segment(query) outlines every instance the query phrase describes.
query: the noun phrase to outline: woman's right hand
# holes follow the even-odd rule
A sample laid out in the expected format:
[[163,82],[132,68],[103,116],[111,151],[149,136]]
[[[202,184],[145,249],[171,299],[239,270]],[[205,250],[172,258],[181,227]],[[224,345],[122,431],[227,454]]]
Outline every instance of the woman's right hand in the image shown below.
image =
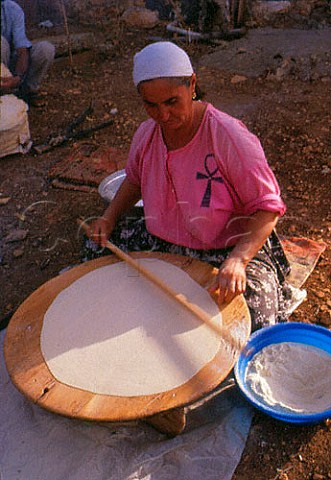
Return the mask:
[[92,222],[87,233],[89,237],[98,245],[104,248],[107,246],[107,242],[117,223],[117,219],[135,205],[135,204],[141,197],[140,187],[133,184],[126,178],[125,178],[114,198],[104,212],[103,215]]
[[87,233],[90,239],[94,241],[98,245],[104,248],[107,244],[107,242],[115,226],[115,222],[110,220],[105,217],[100,217],[92,223],[89,227],[89,229]]

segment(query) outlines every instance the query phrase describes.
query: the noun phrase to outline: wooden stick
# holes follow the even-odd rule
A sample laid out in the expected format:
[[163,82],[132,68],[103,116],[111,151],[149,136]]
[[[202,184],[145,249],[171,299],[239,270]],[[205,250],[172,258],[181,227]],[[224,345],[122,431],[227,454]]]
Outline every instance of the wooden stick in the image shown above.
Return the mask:
[[243,23],[246,6],[246,4],[245,0],[239,0],[237,18],[237,26],[242,26]]
[[72,71],[73,69],[73,65],[72,46],[71,37],[69,29],[68,20],[66,10],[66,8],[63,0],[60,0],[60,4],[62,12],[67,39],[68,52],[71,69]]
[[[130,256],[108,240],[106,246],[110,250],[119,258],[124,261],[144,276],[154,284],[158,286],[161,290],[174,300],[193,314],[201,321],[208,325],[212,330],[218,334],[236,351],[242,349],[243,345],[240,344],[240,341],[232,337],[228,330],[216,323],[212,322],[209,315],[205,311],[195,304],[192,303],[187,300],[184,295],[178,293],[161,279]],[[88,225],[82,220],[78,220],[78,224],[88,233],[89,229]]]
[[236,12],[237,0],[231,0],[230,11],[231,15],[231,19],[232,27],[234,28],[236,27],[237,21]]

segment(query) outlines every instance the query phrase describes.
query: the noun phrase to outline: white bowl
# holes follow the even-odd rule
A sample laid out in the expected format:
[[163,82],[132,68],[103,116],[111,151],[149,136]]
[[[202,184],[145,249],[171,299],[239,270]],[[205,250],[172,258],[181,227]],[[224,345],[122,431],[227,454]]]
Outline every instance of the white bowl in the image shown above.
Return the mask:
[[[110,203],[113,199],[119,188],[126,176],[125,170],[123,169],[118,171],[117,171],[103,179],[99,185],[98,192],[105,202]],[[136,203],[135,207],[142,207],[143,205],[142,199]]]

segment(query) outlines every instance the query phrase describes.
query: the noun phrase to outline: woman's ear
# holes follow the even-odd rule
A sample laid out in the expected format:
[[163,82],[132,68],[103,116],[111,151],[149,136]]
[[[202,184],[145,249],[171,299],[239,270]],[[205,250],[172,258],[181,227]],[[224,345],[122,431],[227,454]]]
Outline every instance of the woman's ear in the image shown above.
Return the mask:
[[191,89],[191,93],[193,94],[195,92],[197,80],[196,79],[196,75],[194,72],[191,77],[191,83],[190,81]]

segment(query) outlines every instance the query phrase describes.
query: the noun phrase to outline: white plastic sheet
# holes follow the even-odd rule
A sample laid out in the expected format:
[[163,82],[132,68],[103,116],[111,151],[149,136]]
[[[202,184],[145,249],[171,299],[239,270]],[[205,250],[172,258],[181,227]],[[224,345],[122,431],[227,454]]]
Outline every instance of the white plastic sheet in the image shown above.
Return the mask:
[[253,412],[241,397],[231,378],[227,380],[229,388],[221,394],[215,396],[187,413],[188,426],[182,434],[172,439],[167,438],[143,422],[121,425],[87,422],[66,418],[50,413],[31,403],[16,390],[8,375],[3,358],[3,346],[5,331],[0,333],[0,347],[1,351],[0,372],[0,480],[202,480],[230,480],[239,461],[247,439]]

